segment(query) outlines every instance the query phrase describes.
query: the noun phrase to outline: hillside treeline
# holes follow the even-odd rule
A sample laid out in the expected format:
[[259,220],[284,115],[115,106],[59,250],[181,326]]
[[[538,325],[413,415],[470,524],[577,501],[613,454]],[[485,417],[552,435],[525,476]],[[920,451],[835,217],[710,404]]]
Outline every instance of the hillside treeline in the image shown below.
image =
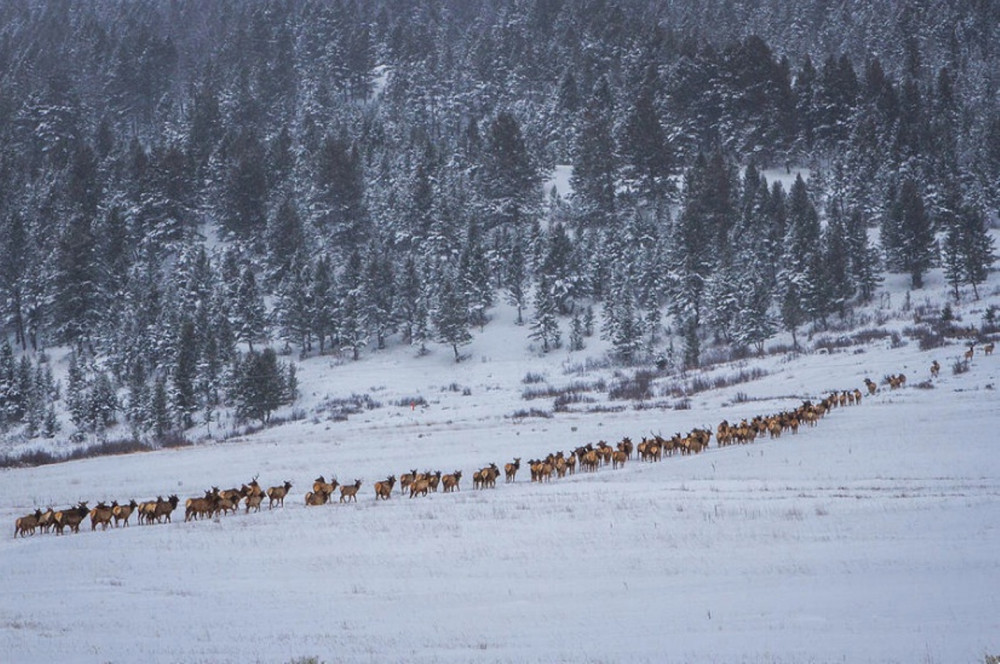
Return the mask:
[[[227,406],[260,421],[294,395],[294,372],[269,354],[272,347],[304,355],[338,353],[354,359],[392,344],[446,344],[456,357],[500,297],[512,302],[540,350],[583,348],[588,334],[602,334],[623,362],[655,358],[680,366],[696,366],[706,342],[760,351],[774,334],[824,324],[874,296],[883,269],[908,273],[917,289],[926,270],[941,264],[957,298],[984,281],[994,254],[986,229],[1000,199],[1000,105],[997,98],[1000,5],[990,2],[720,0],[696,2],[637,0],[138,1],[22,1],[0,4],[0,330],[12,348],[29,354],[58,345],[72,346],[79,382],[63,396],[41,365],[19,367],[13,353],[0,369],[0,424],[16,427],[33,411],[16,394],[41,393],[29,432],[53,429],[52,399],[106,405],[73,418],[79,428],[97,430],[125,418],[138,434],[162,436]],[[572,195],[559,198],[544,182],[561,164],[572,165]],[[762,170],[795,166],[811,172],[788,187],[761,177]],[[261,395],[254,377],[265,371],[272,389]]]

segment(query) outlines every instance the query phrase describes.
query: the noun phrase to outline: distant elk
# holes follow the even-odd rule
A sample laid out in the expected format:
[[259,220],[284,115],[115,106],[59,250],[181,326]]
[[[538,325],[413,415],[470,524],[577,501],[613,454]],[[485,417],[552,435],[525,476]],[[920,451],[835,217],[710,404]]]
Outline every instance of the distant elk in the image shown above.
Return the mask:
[[292,486],[291,481],[285,481],[283,485],[271,487],[267,489],[266,494],[269,499],[269,509],[273,508],[274,504],[276,503],[281,507],[283,507],[283,502],[285,497]]

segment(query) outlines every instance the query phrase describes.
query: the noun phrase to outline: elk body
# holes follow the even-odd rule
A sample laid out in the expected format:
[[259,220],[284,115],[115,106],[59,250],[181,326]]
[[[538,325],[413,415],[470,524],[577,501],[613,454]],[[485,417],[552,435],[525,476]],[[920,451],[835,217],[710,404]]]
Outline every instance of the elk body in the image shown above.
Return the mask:
[[340,488],[341,493],[340,498],[341,503],[353,501],[357,502],[356,496],[362,484],[361,480],[357,479],[353,485],[345,485]]
[[506,483],[511,483],[515,481],[516,474],[520,467],[521,458],[514,458],[513,462],[505,464],[505,479]]
[[121,523],[123,527],[128,527],[128,522],[131,515],[137,507],[137,502],[133,499],[126,505],[117,505],[113,507],[112,514],[115,527],[118,527]]
[[283,508],[283,502],[285,497],[292,486],[291,481],[285,481],[282,485],[268,488],[266,494],[269,499],[269,509],[273,508],[274,504],[276,503]]
[[15,539],[19,534],[22,538],[28,534],[33,535],[42,517],[42,513],[40,509],[36,509],[34,513],[16,519],[14,535]]
[[396,479],[394,475],[390,475],[387,479],[383,481],[375,482],[374,487],[376,500],[380,499],[387,500],[391,497],[392,490],[395,484]]
[[462,472],[457,470],[452,474],[442,476],[443,492],[448,493],[460,490],[459,484],[461,479]]
[[940,370],[940,365],[937,360],[934,360],[930,366],[930,370],[932,377],[937,378],[939,374]]
[[114,501],[110,507],[103,502],[99,502],[90,512],[92,531],[96,530],[96,526],[101,525],[105,531],[111,524],[114,509],[119,507],[117,501]]
[[57,534],[61,535],[66,527],[70,528],[72,532],[79,533],[79,527],[84,518],[86,518],[90,511],[86,502],[81,502],[77,507],[55,512],[54,519]]

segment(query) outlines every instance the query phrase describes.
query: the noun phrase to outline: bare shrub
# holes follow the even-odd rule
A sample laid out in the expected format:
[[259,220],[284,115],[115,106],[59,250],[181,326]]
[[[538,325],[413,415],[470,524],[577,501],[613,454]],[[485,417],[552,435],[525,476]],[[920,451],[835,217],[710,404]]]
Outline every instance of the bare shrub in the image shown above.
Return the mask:
[[531,417],[548,419],[552,417],[551,413],[539,409],[533,408],[529,410],[523,409],[516,411],[509,416],[512,419],[523,419]]
[[608,398],[612,400],[644,400],[652,397],[651,386],[652,382],[655,377],[655,373],[647,370],[639,370],[631,377],[623,377],[613,384],[608,392]]

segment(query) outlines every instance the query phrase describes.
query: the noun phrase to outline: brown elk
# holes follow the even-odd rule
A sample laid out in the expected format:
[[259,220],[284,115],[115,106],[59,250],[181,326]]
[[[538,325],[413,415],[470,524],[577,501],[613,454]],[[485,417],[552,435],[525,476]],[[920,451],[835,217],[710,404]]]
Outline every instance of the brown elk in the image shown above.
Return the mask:
[[[215,491],[206,491],[204,496],[200,498],[190,498],[186,501],[185,508],[185,522],[205,516],[210,516],[214,514],[216,510],[216,506],[219,496]],[[140,505],[140,516],[142,516],[146,510]]]
[[628,457],[624,451],[620,450],[616,450],[612,456],[612,460],[613,470],[624,466]]
[[234,515],[238,510],[239,506],[243,496],[238,493],[234,494],[230,491],[226,491],[224,496],[221,491],[215,505],[217,514],[219,512],[225,514],[231,511]]
[[634,450],[634,446],[630,438],[626,437],[619,442],[617,446],[618,450],[624,452],[627,458],[631,458],[632,454]]
[[521,458],[514,458],[513,462],[505,464],[505,479],[506,483],[511,483],[515,481],[516,474],[520,468],[520,464]]
[[[329,483],[325,481],[325,479],[322,475],[314,481],[312,493],[317,495],[321,494],[325,494],[328,500],[339,485],[336,479],[332,479]],[[306,503],[315,505],[324,504],[328,501],[324,500],[321,502]]]
[[42,517],[42,513],[40,509],[36,509],[34,513],[16,519],[14,536],[15,538],[19,535],[23,537],[29,534],[33,535]]
[[426,478],[420,478],[414,480],[410,485],[410,497],[411,499],[417,495],[427,496],[429,485],[429,480]]
[[375,495],[376,500],[380,499],[387,500],[391,497],[392,490],[395,484],[396,479],[394,475],[390,475],[385,481],[379,481],[374,483]]
[[341,503],[353,501],[357,501],[356,496],[362,484],[361,479],[356,479],[354,485],[349,485],[341,486],[340,491],[341,492],[340,499]]
[[79,527],[84,518],[89,514],[90,510],[85,502],[81,502],[77,507],[55,512],[54,519],[57,534],[61,535],[66,527],[70,528],[72,532],[79,533]]
[[249,484],[242,486],[240,491],[243,496],[251,496],[264,497],[264,491],[260,486],[258,482],[258,477],[256,474]]
[[305,499],[306,506],[317,506],[326,504],[329,500],[330,494],[323,491],[317,492],[307,492]]
[[482,469],[483,484],[483,488],[494,488],[498,476],[500,471],[499,470],[495,463],[491,463],[489,467]]
[[967,361],[971,361],[974,356],[974,344],[971,344],[967,350],[964,354],[964,359]]
[[400,476],[400,483],[401,493],[405,493],[410,485],[418,475],[418,471],[416,469],[412,469],[409,473],[405,473]]
[[48,533],[54,524],[54,510],[49,506],[46,511],[41,514],[38,523],[38,527],[42,533]]
[[156,503],[152,517],[159,524],[163,518],[167,523],[171,522],[171,514],[176,508],[179,502],[179,498],[175,495],[171,495],[166,501],[159,497]]
[[92,531],[96,530],[97,525],[101,525],[105,531],[111,524],[114,509],[119,506],[117,501],[113,501],[112,505],[108,506],[102,501],[97,504],[90,512]]
[[245,513],[249,513],[252,508],[256,512],[260,511],[263,498],[261,494],[250,493],[245,496]]
[[877,384],[870,379],[866,377],[864,380],[867,389],[870,396],[874,395],[877,390]]
[[122,523],[122,527],[128,527],[128,520],[137,507],[137,502],[133,499],[126,505],[116,505],[113,507],[112,514],[114,521],[114,526],[117,527]]
[[937,360],[934,360],[930,366],[930,370],[932,377],[937,378],[939,374],[940,370],[940,365]]
[[285,497],[292,486],[291,481],[286,481],[281,485],[267,488],[266,494],[269,499],[269,509],[273,508],[274,504],[276,503],[281,507],[283,507],[283,502]]
[[443,491],[447,493],[460,490],[461,471],[457,470],[452,474],[442,476]]
[[983,354],[987,356],[991,355],[993,353],[995,346],[994,342],[991,342],[983,346]]

